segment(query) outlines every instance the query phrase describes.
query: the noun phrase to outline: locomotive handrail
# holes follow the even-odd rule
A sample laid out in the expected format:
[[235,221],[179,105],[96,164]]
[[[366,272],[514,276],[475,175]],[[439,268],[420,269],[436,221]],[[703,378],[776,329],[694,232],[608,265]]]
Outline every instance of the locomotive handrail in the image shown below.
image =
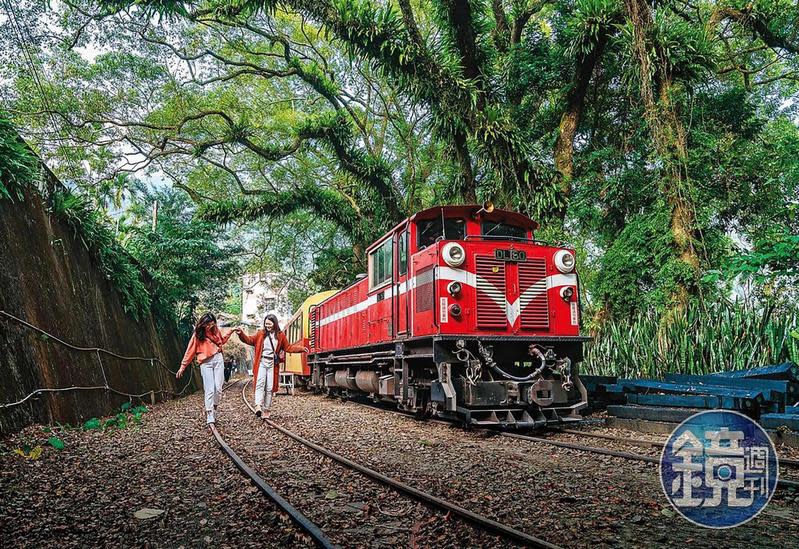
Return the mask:
[[526,238],[497,235],[467,235],[462,239],[465,241],[478,239],[487,240],[509,240],[540,245],[553,246],[553,244],[547,241],[535,239],[530,239]]

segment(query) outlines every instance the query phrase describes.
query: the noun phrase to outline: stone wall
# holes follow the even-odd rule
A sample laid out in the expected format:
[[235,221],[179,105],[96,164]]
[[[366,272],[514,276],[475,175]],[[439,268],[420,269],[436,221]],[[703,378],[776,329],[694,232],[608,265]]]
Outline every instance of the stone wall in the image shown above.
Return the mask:
[[[68,228],[48,213],[45,196],[59,183],[49,174],[40,190],[26,190],[23,202],[0,201],[0,310],[20,318],[76,346],[104,348],[124,356],[158,357],[173,371],[178,368],[184,345],[174,330],[160,330],[152,317],[135,320],[124,311],[118,294],[101,271],[98,260]],[[122,392],[134,394],[164,390],[154,398],[161,399],[182,391],[189,377],[178,380],[157,364],[149,361],[125,361],[103,354],[72,350],[30,329],[0,313],[0,404],[17,401],[36,389],[78,386],[102,386],[107,385]],[[93,389],[44,394],[11,408],[0,408],[0,435],[36,422],[74,423],[109,413],[129,398],[104,390]],[[193,381],[185,394],[196,389]]]

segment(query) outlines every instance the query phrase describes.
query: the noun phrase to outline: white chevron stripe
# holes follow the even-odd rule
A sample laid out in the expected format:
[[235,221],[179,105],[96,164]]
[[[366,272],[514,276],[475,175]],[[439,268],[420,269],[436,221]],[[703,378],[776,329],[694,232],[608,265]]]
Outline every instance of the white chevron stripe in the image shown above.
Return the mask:
[[[559,273],[545,277],[546,285],[536,282],[526,290],[512,303],[507,300],[504,294],[483,277],[479,277],[481,281],[489,285],[489,289],[483,292],[501,308],[505,308],[507,320],[512,327],[522,312],[535,297],[548,289],[563,286],[577,286],[577,274],[563,274]],[[478,276],[474,273],[462,269],[440,266],[435,269],[436,273],[436,278],[445,282],[457,281],[477,289]],[[377,302],[377,293],[357,304],[323,318],[319,322],[320,327],[362,311]],[[432,282],[434,269],[430,270],[405,282],[399,284],[397,288],[397,295],[401,295],[423,284]],[[391,292],[391,285],[383,291]]]

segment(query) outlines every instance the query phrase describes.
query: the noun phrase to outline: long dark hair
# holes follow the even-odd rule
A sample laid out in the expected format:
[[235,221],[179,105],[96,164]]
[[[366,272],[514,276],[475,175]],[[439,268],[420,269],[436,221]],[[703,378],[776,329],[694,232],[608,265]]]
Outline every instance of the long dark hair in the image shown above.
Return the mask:
[[269,320],[273,323],[274,331],[275,334],[280,334],[281,330],[277,317],[273,314],[269,314],[264,317],[263,328],[265,332],[267,332],[266,325],[266,321]]
[[216,317],[211,313],[206,313],[201,316],[195,327],[195,332],[196,338],[200,341],[204,341],[206,338],[206,329],[208,325],[216,322]]

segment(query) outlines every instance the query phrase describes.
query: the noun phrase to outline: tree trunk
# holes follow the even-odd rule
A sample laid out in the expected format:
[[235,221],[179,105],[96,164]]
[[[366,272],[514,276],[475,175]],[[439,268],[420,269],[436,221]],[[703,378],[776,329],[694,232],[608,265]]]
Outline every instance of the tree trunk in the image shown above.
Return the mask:
[[459,164],[461,168],[461,176],[462,180],[459,186],[459,193],[461,197],[466,203],[473,204],[477,203],[476,192],[476,182],[471,163],[471,157],[469,153],[466,136],[463,132],[457,132],[454,137],[455,150]]
[[[570,196],[574,162],[574,142],[584,106],[584,102],[592,74],[607,42],[607,34],[602,32],[596,45],[588,55],[578,57],[572,89],[568,93],[566,107],[560,122],[558,136],[553,150],[555,168],[558,175],[558,187],[566,202]],[[561,213],[562,218],[565,214],[565,207]]]
[[[653,62],[649,55],[652,46],[647,43],[647,36],[652,34],[653,18],[649,6],[645,0],[626,0],[625,5],[628,16],[633,26],[633,51],[639,63],[641,96],[644,106],[645,119],[650,129],[658,158],[662,165],[659,188],[670,208],[670,228],[676,258],[689,269],[694,280],[698,279],[699,258],[694,246],[695,226],[694,208],[688,195],[689,180],[687,172],[687,134],[672,99],[674,84],[664,65],[655,60],[654,73],[656,81],[651,78]],[[675,312],[684,309],[691,296],[695,294],[697,286],[680,277],[675,282],[676,289],[671,296],[672,308]],[[658,86],[657,101],[655,91]]]

